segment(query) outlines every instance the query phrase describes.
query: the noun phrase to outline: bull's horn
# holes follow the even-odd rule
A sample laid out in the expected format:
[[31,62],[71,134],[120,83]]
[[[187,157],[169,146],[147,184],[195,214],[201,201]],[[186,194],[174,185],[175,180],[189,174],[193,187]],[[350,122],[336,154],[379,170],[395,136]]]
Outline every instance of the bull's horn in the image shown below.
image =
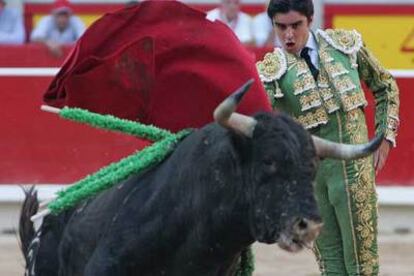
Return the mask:
[[321,158],[329,158],[345,160],[352,160],[368,156],[376,150],[377,150],[381,143],[384,138],[384,135],[378,136],[371,140],[369,143],[357,145],[342,144],[329,141],[312,135],[312,138],[316,149],[317,155]]
[[252,78],[230,96],[223,101],[214,111],[214,118],[216,122],[222,126],[236,131],[248,137],[252,137],[257,122],[254,118],[237,113],[235,111],[239,103],[245,94],[249,89],[254,81]]

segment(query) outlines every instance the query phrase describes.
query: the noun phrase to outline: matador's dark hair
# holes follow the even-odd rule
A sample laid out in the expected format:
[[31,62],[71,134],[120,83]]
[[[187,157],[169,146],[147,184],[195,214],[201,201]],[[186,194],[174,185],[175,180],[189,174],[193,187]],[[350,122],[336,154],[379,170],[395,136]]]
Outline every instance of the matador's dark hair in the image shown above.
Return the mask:
[[269,3],[267,11],[268,16],[273,20],[273,17],[278,13],[287,13],[290,11],[296,11],[305,16],[310,20],[314,13],[314,8],[313,1],[311,0],[271,0]]

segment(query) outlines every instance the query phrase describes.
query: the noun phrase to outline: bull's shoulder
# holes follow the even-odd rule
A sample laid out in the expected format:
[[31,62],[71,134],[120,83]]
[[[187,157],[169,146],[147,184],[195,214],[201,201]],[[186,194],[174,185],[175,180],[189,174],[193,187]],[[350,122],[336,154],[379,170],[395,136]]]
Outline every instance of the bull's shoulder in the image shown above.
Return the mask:
[[320,38],[324,39],[327,43],[329,45],[342,52],[346,54],[353,54],[359,51],[363,45],[362,36],[355,30],[333,29],[327,29],[325,30],[317,30],[317,34]]
[[271,82],[279,79],[286,73],[287,69],[287,60],[286,56],[284,52],[281,48],[275,48],[273,52],[266,54],[262,60],[256,63],[260,78],[262,82]]

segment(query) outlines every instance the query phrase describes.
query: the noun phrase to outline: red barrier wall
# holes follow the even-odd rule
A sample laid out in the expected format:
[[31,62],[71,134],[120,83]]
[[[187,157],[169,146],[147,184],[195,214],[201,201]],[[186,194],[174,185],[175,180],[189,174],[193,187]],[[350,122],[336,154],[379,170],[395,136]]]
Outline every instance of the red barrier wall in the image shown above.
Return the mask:
[[[132,137],[106,132],[63,120],[54,115],[40,111],[42,94],[53,77],[13,76],[0,75],[0,116],[1,120],[0,129],[0,183],[4,184],[33,183],[70,183],[90,173],[111,162],[121,158],[144,146],[143,142]],[[398,83],[401,90],[401,127],[398,139],[398,147],[392,151],[386,167],[377,178],[380,185],[414,185],[414,171],[410,167],[410,159],[414,152],[414,131],[409,122],[411,117],[410,112],[414,104],[414,95],[410,89],[414,86],[414,78],[399,78]],[[7,67],[55,67],[60,65],[62,60],[51,57],[41,45],[27,45],[19,47],[0,47],[0,69]],[[367,110],[369,125],[373,124],[372,116],[373,110],[372,97],[369,97],[371,103]],[[251,49],[259,59],[267,49]]]
[[42,95],[52,78],[48,77],[0,77],[0,85],[1,89],[0,100],[2,107],[0,111],[1,124],[0,137],[0,183],[12,184],[16,183],[70,183],[98,169],[104,165],[128,155],[143,146],[144,142],[132,137],[108,132],[64,120],[53,114],[40,111]]
[[63,53],[64,53],[63,57],[59,58],[52,56],[45,46],[35,43],[27,44],[23,46],[6,46],[0,45],[0,67],[60,67],[64,60],[64,57],[70,52],[70,47],[65,47]]
[[[399,132],[397,138],[397,147],[391,150],[390,154],[385,167],[377,176],[377,181],[379,185],[396,186],[414,186],[414,171],[411,164],[414,153],[414,130],[412,127],[412,117],[413,117],[411,108],[414,106],[414,95],[412,89],[414,86],[414,78],[397,78],[397,82],[400,90],[400,99],[401,103],[400,108],[400,118],[401,122]],[[366,108],[367,122],[370,129],[371,138],[373,136],[374,116],[374,101],[371,93],[367,92],[366,94],[370,105]]]

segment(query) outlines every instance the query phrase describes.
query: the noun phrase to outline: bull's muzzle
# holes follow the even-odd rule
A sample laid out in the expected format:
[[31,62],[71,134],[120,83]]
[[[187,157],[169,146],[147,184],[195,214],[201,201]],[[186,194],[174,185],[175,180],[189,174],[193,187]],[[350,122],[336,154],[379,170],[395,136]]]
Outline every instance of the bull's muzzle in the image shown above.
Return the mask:
[[307,219],[298,219],[292,225],[288,227],[289,230],[282,232],[280,236],[278,241],[278,245],[283,249],[290,252],[297,252],[301,250],[305,247],[311,249],[315,240],[319,235],[321,231],[323,225],[322,223]]

